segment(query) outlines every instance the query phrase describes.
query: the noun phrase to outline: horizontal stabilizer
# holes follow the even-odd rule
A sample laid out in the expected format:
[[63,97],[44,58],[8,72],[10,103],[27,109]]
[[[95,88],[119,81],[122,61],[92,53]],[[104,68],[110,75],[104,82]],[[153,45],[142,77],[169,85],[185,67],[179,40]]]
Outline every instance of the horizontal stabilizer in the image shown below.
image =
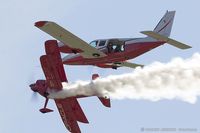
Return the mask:
[[102,104],[106,107],[111,107],[110,99],[109,98],[107,99],[102,97],[98,97]]
[[[111,107],[110,99],[106,97],[98,97],[102,104],[106,107]],[[92,80],[94,80],[100,77],[99,76],[98,74],[93,74],[92,76]]]
[[190,46],[185,44],[177,41],[173,39],[167,37],[159,34],[155,32],[151,31],[142,31],[141,33],[153,38],[159,40],[159,41],[163,41],[176,47],[182,49],[188,49],[192,47]]

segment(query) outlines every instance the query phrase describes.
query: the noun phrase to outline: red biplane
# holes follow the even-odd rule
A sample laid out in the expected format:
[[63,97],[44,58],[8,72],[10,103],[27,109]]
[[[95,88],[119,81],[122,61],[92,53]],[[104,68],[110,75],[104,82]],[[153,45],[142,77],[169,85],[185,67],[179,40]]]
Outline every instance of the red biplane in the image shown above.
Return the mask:
[[70,54],[62,59],[63,64],[70,65],[92,65],[104,68],[111,68],[116,69],[121,66],[124,66],[134,68],[138,66],[144,66],[126,61],[132,59],[145,53],[153,49],[166,43],[170,44],[178,48],[182,49],[186,49],[191,48],[190,46],[169,38],[175,14],[175,11],[167,11],[166,13],[159,22],[153,31],[143,31],[140,32],[148,36],[143,38],[121,38],[103,39],[95,40],[90,43],[89,44],[57,24],[53,22],[47,21],[40,21],[35,23],[35,26],[55,38],[59,41],[59,48],[60,52],[66,53]]
[[[32,90],[32,91],[37,92],[41,95],[46,98],[46,100],[44,106],[40,111],[40,112],[45,113],[52,112],[53,110],[47,108],[47,104],[49,99],[48,96],[50,91],[58,92],[62,90],[63,89],[62,82],[67,82],[67,80],[64,69],[57,41],[53,40],[48,40],[50,41],[46,41],[45,45],[46,55],[41,56],[40,59],[41,65],[46,78],[46,80],[37,80],[36,83],[29,85]],[[64,124],[69,131],[73,133],[79,133],[81,132],[77,122],[88,123],[89,123],[77,100],[77,98],[87,97],[85,96],[79,96],[75,97],[68,97],[64,99],[54,99]],[[108,107],[112,106],[110,104],[110,99],[107,97],[98,97],[104,106]],[[93,80],[99,77],[97,74],[93,74],[92,78]]]

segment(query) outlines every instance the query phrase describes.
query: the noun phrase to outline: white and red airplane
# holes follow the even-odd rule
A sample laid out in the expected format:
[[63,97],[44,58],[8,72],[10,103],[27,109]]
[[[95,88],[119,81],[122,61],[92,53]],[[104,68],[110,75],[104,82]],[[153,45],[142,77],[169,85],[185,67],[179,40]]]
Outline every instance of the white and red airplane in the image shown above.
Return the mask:
[[149,51],[157,47],[166,43],[170,44],[178,48],[182,49],[186,49],[191,48],[190,46],[169,38],[172,27],[175,14],[175,11],[167,11],[157,25],[153,31],[142,31],[141,33],[147,35],[147,37],[141,38],[121,38],[103,39],[95,40],[90,43],[89,44],[57,24],[53,22],[47,21],[39,21],[35,23],[35,26],[55,38],[59,41],[59,46],[60,52],[66,53],[70,54],[62,59],[63,64],[70,65],[92,65],[104,68],[110,68],[117,69],[117,67],[124,66],[134,68],[138,66],[143,66],[143,65],[132,63],[126,60],[132,59]]

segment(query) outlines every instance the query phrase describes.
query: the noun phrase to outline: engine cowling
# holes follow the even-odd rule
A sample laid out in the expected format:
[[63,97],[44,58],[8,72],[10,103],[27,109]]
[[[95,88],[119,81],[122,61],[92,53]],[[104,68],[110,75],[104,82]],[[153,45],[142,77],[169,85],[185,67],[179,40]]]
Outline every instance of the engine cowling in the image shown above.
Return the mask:
[[34,83],[30,85],[29,85],[32,91],[37,92],[41,95],[45,97],[46,97],[50,94],[47,92],[47,87],[48,89],[47,85],[46,80],[37,80],[36,83]]

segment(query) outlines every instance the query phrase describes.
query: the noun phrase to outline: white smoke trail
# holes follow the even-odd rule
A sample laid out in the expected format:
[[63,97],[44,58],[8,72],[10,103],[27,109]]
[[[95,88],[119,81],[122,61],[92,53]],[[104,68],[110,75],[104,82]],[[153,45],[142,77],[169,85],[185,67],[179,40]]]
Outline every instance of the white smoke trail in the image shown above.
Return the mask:
[[64,90],[57,93],[51,93],[50,96],[52,98],[64,98],[72,96],[81,95],[86,95],[88,96],[93,95],[97,95],[102,96],[107,95],[114,99],[134,99],[139,100],[141,99],[155,101],[165,99],[178,99],[187,102],[192,103],[196,102],[197,98],[200,94],[200,54],[196,52],[191,58],[187,59],[175,58],[168,63],[163,63],[155,62],[143,68],[136,68],[133,72],[125,74],[119,75],[115,75],[109,76],[105,78],[100,78],[92,82],[77,81],[76,83],[63,84]]

